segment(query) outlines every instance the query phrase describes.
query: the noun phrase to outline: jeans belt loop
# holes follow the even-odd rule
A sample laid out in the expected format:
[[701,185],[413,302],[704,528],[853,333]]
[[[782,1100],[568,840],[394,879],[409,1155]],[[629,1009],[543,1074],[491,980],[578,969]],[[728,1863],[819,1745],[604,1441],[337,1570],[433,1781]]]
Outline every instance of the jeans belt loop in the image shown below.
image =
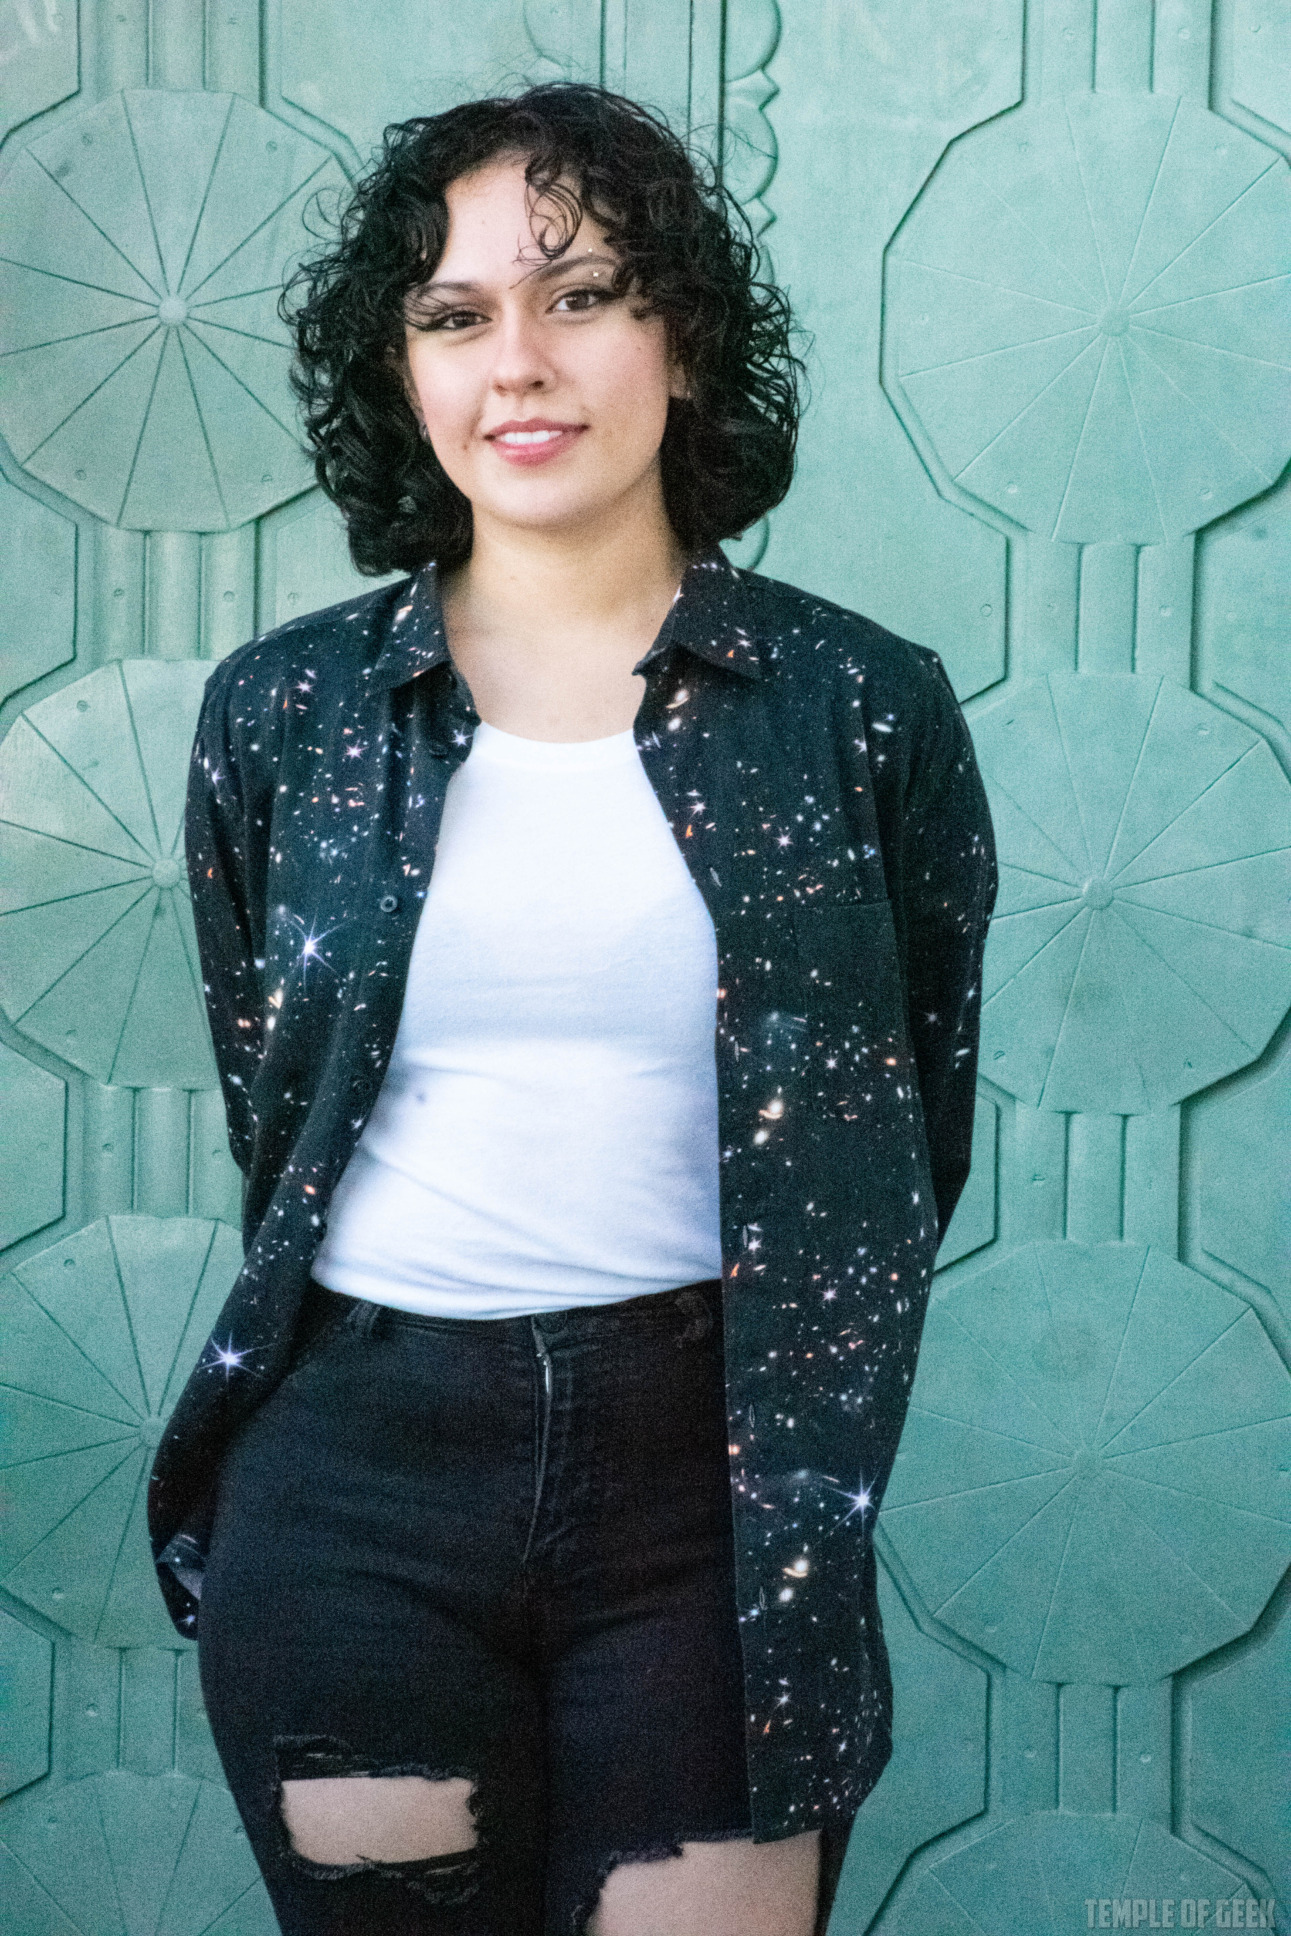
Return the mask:
[[679,1342],[698,1341],[707,1335],[713,1328],[713,1318],[703,1291],[691,1286],[680,1289],[676,1294],[676,1301],[690,1321],[686,1328],[680,1335]]
[[375,1301],[362,1298],[355,1298],[345,1322],[352,1332],[361,1337],[369,1337],[373,1334],[383,1307]]

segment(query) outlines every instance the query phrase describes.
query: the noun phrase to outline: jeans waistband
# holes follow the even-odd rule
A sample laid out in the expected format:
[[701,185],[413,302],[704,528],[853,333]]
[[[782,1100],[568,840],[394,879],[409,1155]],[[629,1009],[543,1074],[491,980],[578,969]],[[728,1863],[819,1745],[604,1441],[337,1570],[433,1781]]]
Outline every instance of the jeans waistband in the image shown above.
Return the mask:
[[[633,1324],[660,1320],[670,1310],[680,1310],[690,1321],[686,1336],[704,1336],[722,1315],[722,1279],[714,1277],[670,1290],[600,1303],[541,1311],[531,1315],[545,1333],[556,1334],[573,1325]],[[509,1318],[482,1319],[421,1313],[332,1290],[311,1278],[306,1293],[307,1316],[315,1323],[334,1317],[362,1332],[407,1328],[488,1335],[516,1322],[530,1326],[530,1314]]]

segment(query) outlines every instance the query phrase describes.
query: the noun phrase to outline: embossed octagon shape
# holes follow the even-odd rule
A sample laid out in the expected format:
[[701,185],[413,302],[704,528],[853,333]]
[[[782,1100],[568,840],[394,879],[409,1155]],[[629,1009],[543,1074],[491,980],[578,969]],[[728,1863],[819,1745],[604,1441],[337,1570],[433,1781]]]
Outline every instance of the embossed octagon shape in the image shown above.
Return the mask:
[[946,497],[990,506],[1027,530],[1058,541],[1160,543],[1196,529],[1276,482],[1291,453],[1291,172],[1278,154],[1192,102],[1168,97],[1084,93],[1018,110],[954,142],[902,223],[886,254],[883,365],[885,389]]

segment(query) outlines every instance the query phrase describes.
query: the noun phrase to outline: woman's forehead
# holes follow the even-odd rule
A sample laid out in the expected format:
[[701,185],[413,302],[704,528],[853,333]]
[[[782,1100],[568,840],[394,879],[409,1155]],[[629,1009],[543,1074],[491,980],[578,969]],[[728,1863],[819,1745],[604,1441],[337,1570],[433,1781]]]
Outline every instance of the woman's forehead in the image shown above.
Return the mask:
[[[562,181],[554,195],[532,187],[525,178],[523,157],[488,164],[455,179],[445,191],[450,223],[444,249],[426,290],[456,290],[482,282],[544,280],[577,266],[612,273],[619,260],[596,217],[581,208],[575,185]],[[555,257],[547,255],[541,245],[566,244]]]

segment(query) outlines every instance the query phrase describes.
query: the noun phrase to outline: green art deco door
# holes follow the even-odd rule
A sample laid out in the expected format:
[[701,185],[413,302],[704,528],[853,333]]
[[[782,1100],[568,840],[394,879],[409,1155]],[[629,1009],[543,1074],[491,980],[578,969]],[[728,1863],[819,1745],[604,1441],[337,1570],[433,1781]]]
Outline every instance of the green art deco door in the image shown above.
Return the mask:
[[239,1193],[205,1034],[181,853],[186,754],[209,665],[259,630],[362,588],[297,447],[275,296],[315,197],[344,189],[388,121],[560,73],[598,78],[661,107],[723,161],[814,343],[799,476],[787,504],[730,551],[940,651],[971,722],[999,833],[1003,885],[987,956],[974,1174],[944,1243],[906,1435],[876,1532],[896,1692],[896,1752],[855,1828],[832,1928],[904,1936],[1020,1936],[1118,1926],[1255,1927],[1291,1890],[1279,1829],[1273,1717],[1288,1677],[1286,1446],[1291,1327],[1284,1165],[1291,1069],[1287,851],[1291,841],[1291,495],[1280,479],[1291,448],[1291,14],[1273,0],[376,0],[12,0],[0,9],[0,557],[0,1075],[5,1172],[0,1228],[9,1507],[0,1534],[0,1633],[13,1711],[0,1812],[2,1936],[272,1936],[275,1925],[209,1742],[191,1646],[176,1641],[153,1582],[142,1505],[151,1448],[239,1265]]

